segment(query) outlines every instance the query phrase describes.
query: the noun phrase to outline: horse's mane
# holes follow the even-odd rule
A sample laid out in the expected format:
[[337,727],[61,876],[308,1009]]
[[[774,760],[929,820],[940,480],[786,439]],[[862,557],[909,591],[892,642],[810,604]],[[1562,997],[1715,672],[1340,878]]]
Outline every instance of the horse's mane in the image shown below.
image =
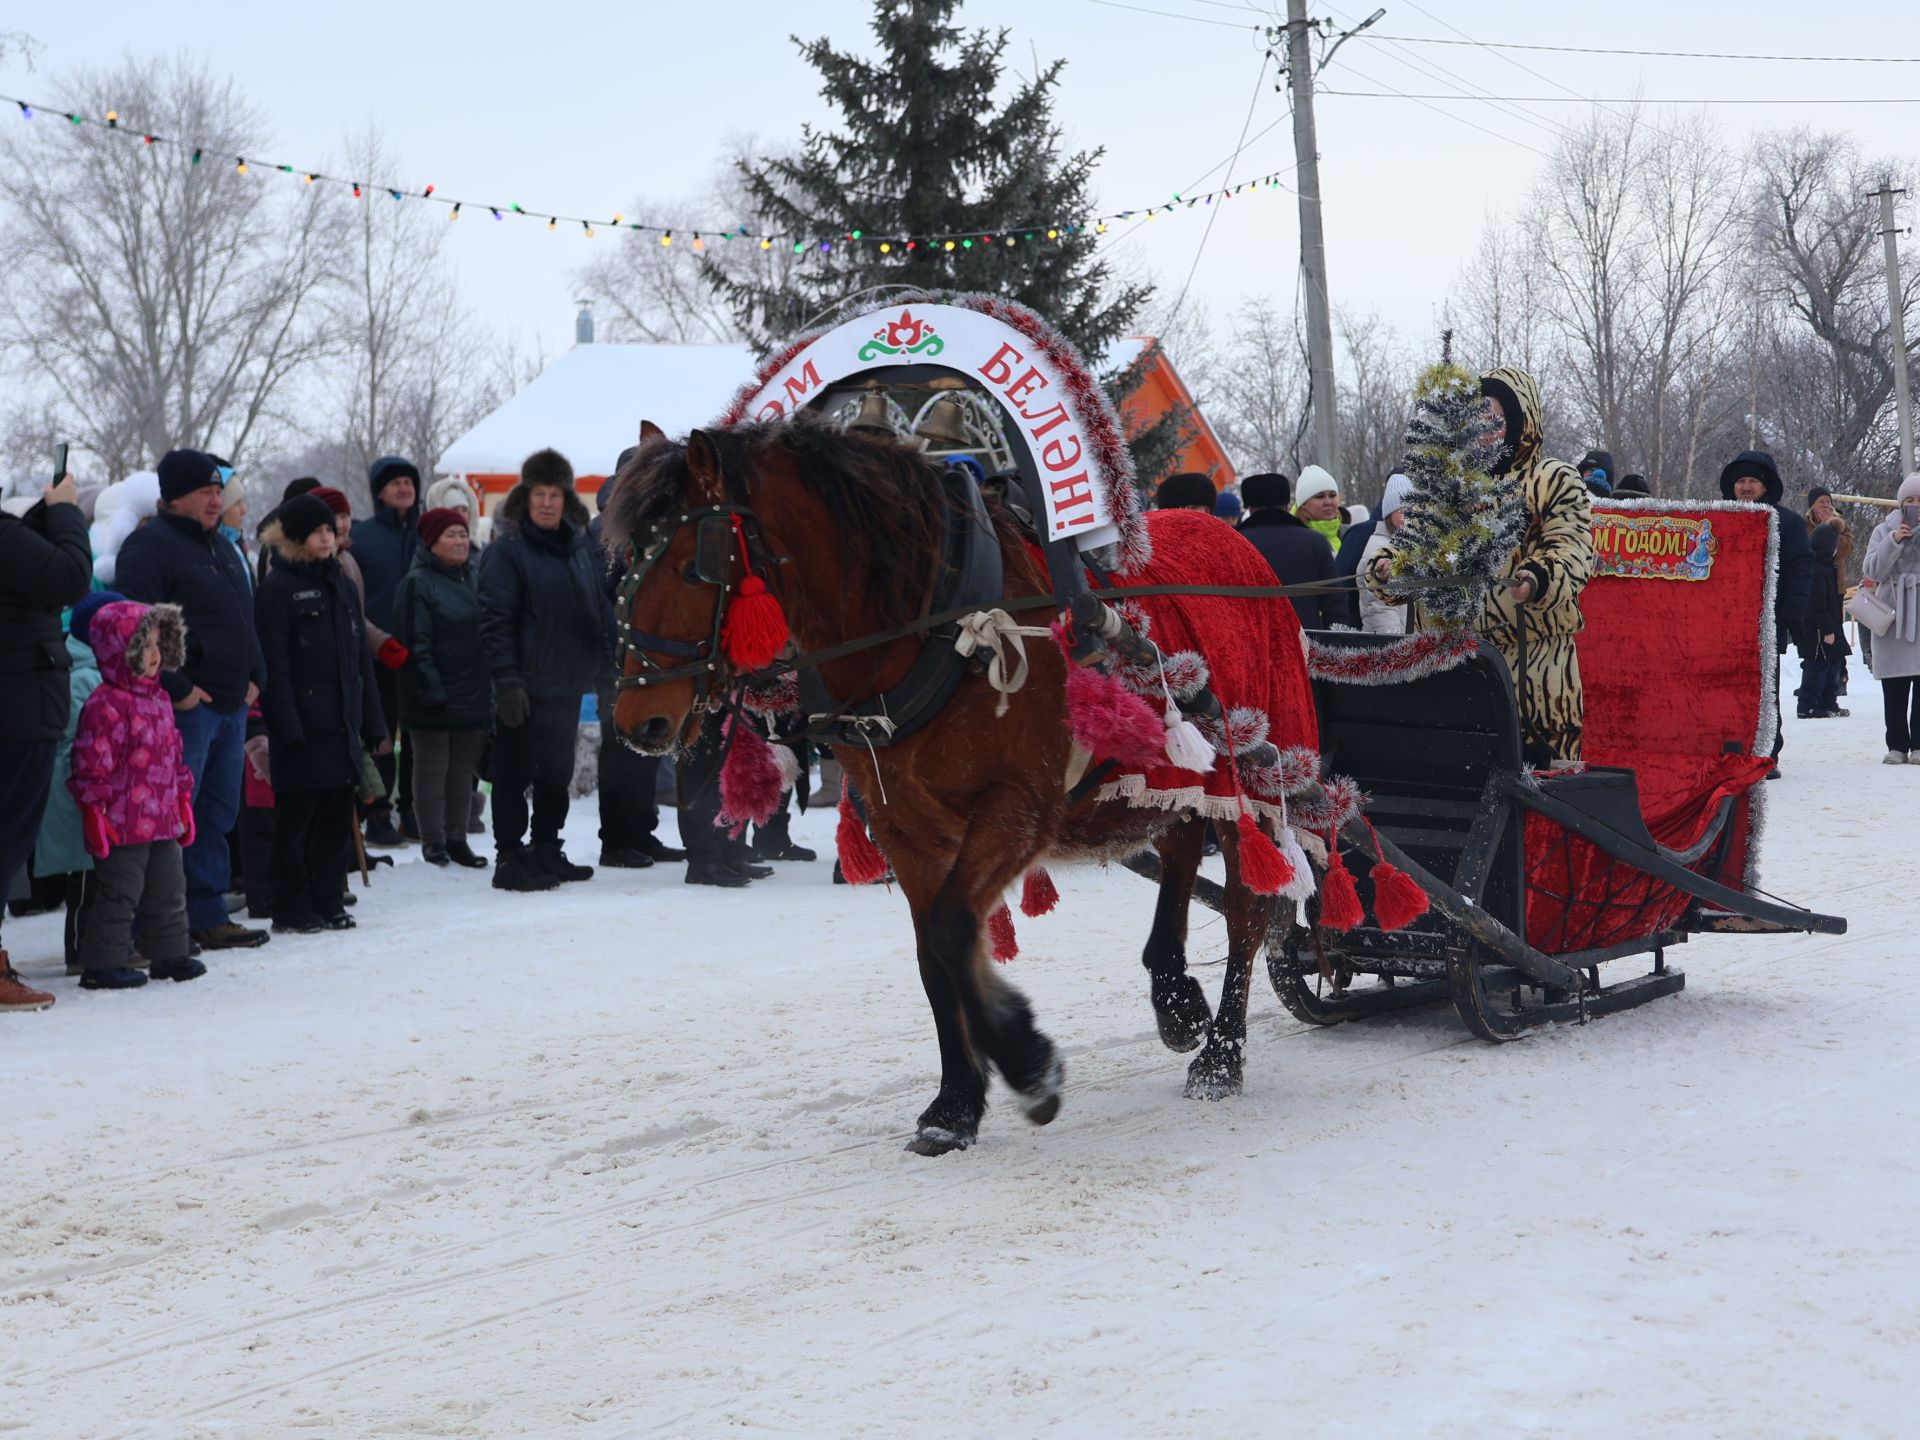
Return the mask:
[[[714,445],[729,503],[751,507],[748,479],[767,450],[782,450],[790,457],[803,485],[826,505],[850,563],[846,570],[852,584],[862,573],[881,628],[901,626],[918,618],[941,578],[943,540],[949,503],[937,466],[916,451],[887,440],[846,431],[828,420],[804,411],[786,420],[712,428],[704,432]],[[658,439],[643,443],[616,476],[601,512],[611,551],[616,554],[684,501],[690,476],[685,442]]]

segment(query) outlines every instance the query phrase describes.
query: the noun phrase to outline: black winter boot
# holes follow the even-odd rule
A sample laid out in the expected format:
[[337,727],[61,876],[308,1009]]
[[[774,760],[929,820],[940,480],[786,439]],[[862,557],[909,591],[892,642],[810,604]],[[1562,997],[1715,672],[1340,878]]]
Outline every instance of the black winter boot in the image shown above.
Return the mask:
[[501,890],[525,892],[545,891],[557,888],[561,881],[536,862],[533,856],[522,848],[516,848],[499,852],[492,880],[493,887]]
[[594,873],[593,867],[575,864],[567,858],[562,847],[557,843],[535,845],[532,853],[534,862],[557,880],[564,882],[576,882],[590,880]]

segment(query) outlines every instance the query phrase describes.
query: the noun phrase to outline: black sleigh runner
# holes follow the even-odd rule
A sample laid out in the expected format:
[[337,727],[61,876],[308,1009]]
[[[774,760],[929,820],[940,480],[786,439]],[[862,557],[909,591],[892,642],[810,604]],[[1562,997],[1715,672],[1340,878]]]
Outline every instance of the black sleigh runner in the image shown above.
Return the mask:
[[[675,442],[651,429],[611,487],[607,530],[622,552],[618,732],[656,754],[687,744],[708,715],[724,711],[730,750],[720,776],[723,824],[763,819],[790,780],[762,735],[770,721],[829,741],[852,783],[841,801],[840,864],[855,884],[895,874],[910,906],[941,1055],[941,1083],[908,1148],[930,1155],[972,1144],[996,1072],[1036,1124],[1060,1111],[1060,1056],[998,964],[1018,953],[1011,904],[1037,917],[1057,899],[1047,859],[1116,860],[1159,880],[1162,892],[1143,957],[1162,1040],[1194,1056],[1187,1094],[1217,1099],[1241,1088],[1248,978],[1262,947],[1280,997],[1296,1012],[1326,1022],[1451,996],[1477,1033],[1501,1039],[1541,1020],[1581,1017],[1679,988],[1665,950],[1703,929],[1843,929],[1843,923],[1755,897],[1751,885],[1758,826],[1750,784],[1771,647],[1745,651],[1742,690],[1755,711],[1713,743],[1639,730],[1663,749],[1655,802],[1637,798],[1632,768],[1534,775],[1522,767],[1514,693],[1502,658],[1466,633],[1427,632],[1392,641],[1343,632],[1309,635],[1254,548],[1210,515],[1140,511],[1117,415],[1074,350],[1031,312],[992,296],[912,295],[797,342],[768,360],[716,426]],[[1186,909],[1193,896],[1225,915],[1229,957],[1216,1014],[1185,965]],[[1653,975],[1603,987],[1601,962],[1651,951]],[[1198,876],[1208,822],[1221,839],[1225,884]],[[1733,589],[1746,569],[1719,561],[1717,604],[1767,598]],[[1765,530],[1764,506],[1717,523]]]

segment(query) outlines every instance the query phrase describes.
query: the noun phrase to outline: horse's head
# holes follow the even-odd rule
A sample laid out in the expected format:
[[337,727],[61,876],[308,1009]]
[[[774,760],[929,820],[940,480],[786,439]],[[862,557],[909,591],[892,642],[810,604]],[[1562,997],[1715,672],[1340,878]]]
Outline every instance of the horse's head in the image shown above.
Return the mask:
[[[731,617],[751,615],[767,598],[751,596],[764,584],[796,626],[796,638],[817,646],[903,625],[923,611],[938,579],[946,499],[937,468],[906,447],[847,432],[828,421],[804,412],[776,423],[693,431],[684,443],[671,442],[653,425],[642,426],[642,443],[613,481],[603,521],[609,549],[626,563],[616,607],[620,630],[620,673],[613,722],[623,739],[646,753],[665,754],[693,743],[702,715],[771,654],[741,661],[753,647],[735,643]],[[875,655],[856,662],[871,668],[883,658]]]
[[744,482],[737,477],[730,487],[715,437],[695,429],[684,444],[672,442],[651,421],[642,426],[640,446],[615,480],[606,515],[608,547],[626,560],[615,609],[619,630],[620,680],[612,721],[621,737],[646,754],[666,754],[693,743],[702,714],[725,693],[731,678],[720,635],[726,597],[735,592],[748,571],[740,542],[746,512]]

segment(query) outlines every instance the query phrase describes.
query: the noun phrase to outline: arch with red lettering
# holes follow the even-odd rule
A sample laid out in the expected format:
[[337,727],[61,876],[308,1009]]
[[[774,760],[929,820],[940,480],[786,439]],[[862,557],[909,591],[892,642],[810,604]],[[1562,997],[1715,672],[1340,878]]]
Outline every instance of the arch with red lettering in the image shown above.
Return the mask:
[[866,372],[901,366],[930,366],[963,378],[974,390],[991,397],[1005,416],[1007,435],[1022,456],[1026,487],[1042,508],[1046,539],[1071,542],[1079,551],[1117,545],[1117,568],[1124,572],[1142,564],[1150,553],[1122,427],[1105,393],[1074,347],[1030,310],[994,296],[929,294],[906,297],[799,340],[768,359],[722,417],[721,424],[777,420],[822,400],[832,388]]

